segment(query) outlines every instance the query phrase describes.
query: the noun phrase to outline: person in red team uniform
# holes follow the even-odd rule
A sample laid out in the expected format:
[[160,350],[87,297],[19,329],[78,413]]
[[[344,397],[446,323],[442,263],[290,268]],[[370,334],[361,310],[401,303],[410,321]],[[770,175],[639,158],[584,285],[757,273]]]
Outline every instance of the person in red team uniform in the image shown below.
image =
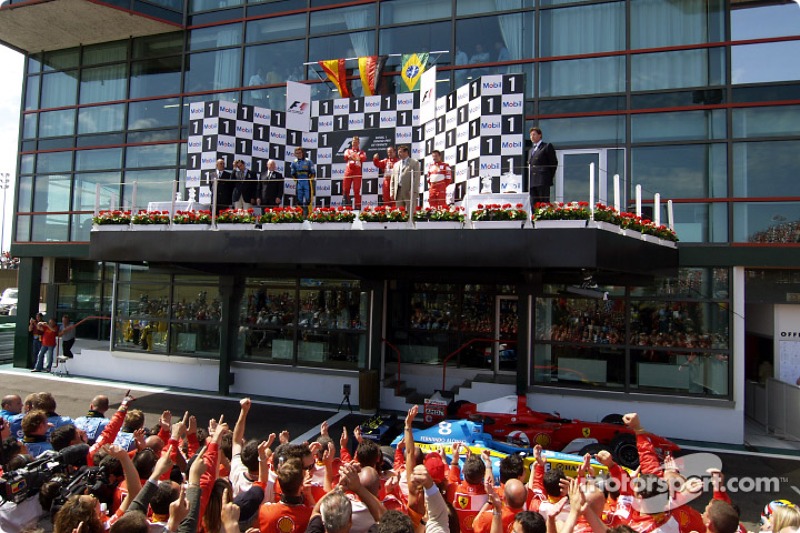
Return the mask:
[[394,200],[391,196],[391,182],[392,168],[399,160],[396,154],[394,147],[390,146],[387,149],[387,157],[383,159],[380,159],[377,153],[373,155],[373,164],[383,173],[382,188],[382,205],[394,208],[395,206]]
[[355,199],[355,209],[361,209],[362,164],[366,161],[366,155],[364,151],[360,149],[360,137],[354,136],[352,140],[351,148],[345,150],[344,157],[346,164],[343,186],[343,202],[346,206],[350,204],[350,192],[352,187]]
[[432,153],[433,162],[427,167],[427,176],[429,187],[429,195],[428,199],[430,207],[446,207],[446,188],[452,181],[450,166],[442,161],[442,153],[438,150],[434,150]]

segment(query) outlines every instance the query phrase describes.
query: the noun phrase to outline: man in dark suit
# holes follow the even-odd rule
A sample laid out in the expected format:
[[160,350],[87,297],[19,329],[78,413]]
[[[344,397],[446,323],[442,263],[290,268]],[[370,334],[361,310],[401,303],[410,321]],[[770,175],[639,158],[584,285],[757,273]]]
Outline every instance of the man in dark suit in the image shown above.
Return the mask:
[[273,207],[280,206],[284,187],[284,177],[282,173],[277,170],[277,164],[275,160],[270,159],[267,163],[267,169],[259,177],[259,181],[256,200],[258,206],[269,207]]
[[216,196],[215,200],[217,211],[230,208],[232,203],[233,181],[232,183],[233,176],[230,172],[225,170],[225,161],[219,158],[216,163],[216,170],[211,172],[209,185],[213,196],[214,192],[214,185],[216,182]]
[[550,203],[550,188],[552,187],[558,163],[558,162],[553,144],[542,141],[542,132],[540,128],[536,127],[532,127],[529,131],[531,141],[533,145],[529,153],[528,163],[529,171],[529,192],[531,199],[531,208],[533,209],[536,203]]
[[238,160],[234,162],[234,185],[232,199],[234,209],[250,209],[256,201],[257,189],[257,182],[254,173],[246,168],[244,161]]

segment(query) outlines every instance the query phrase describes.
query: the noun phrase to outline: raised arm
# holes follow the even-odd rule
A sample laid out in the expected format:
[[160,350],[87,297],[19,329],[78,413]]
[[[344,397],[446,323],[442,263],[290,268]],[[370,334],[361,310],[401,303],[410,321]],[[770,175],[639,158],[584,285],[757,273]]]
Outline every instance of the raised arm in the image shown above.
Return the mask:
[[251,406],[251,402],[250,398],[244,398],[240,400],[240,411],[239,416],[233,430],[232,441],[232,454],[235,455],[241,453],[244,443],[244,439],[246,424],[246,420]]

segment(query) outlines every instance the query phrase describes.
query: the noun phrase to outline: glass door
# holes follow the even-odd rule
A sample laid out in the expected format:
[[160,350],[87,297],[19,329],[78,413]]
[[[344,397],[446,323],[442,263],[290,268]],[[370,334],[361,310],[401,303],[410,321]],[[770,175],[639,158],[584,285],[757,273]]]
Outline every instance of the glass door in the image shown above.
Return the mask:
[[497,296],[495,311],[495,338],[499,341],[493,343],[493,372],[508,372],[515,373],[517,368],[517,346],[518,324],[518,298],[514,296]]
[[601,202],[607,205],[614,206],[614,175],[620,175],[620,205],[625,207],[627,196],[627,175],[625,171],[625,151],[621,148],[606,148],[602,149],[566,150],[556,151],[559,163],[555,181],[555,202],[589,201],[589,188],[590,164],[595,163],[595,202]]

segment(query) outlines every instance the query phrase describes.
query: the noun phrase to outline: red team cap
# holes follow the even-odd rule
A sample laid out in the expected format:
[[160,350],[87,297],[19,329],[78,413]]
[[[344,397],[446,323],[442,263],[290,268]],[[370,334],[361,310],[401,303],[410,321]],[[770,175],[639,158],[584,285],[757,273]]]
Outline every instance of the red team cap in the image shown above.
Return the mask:
[[442,483],[445,479],[446,465],[438,453],[433,452],[428,454],[427,454],[424,460],[424,465],[436,484]]

